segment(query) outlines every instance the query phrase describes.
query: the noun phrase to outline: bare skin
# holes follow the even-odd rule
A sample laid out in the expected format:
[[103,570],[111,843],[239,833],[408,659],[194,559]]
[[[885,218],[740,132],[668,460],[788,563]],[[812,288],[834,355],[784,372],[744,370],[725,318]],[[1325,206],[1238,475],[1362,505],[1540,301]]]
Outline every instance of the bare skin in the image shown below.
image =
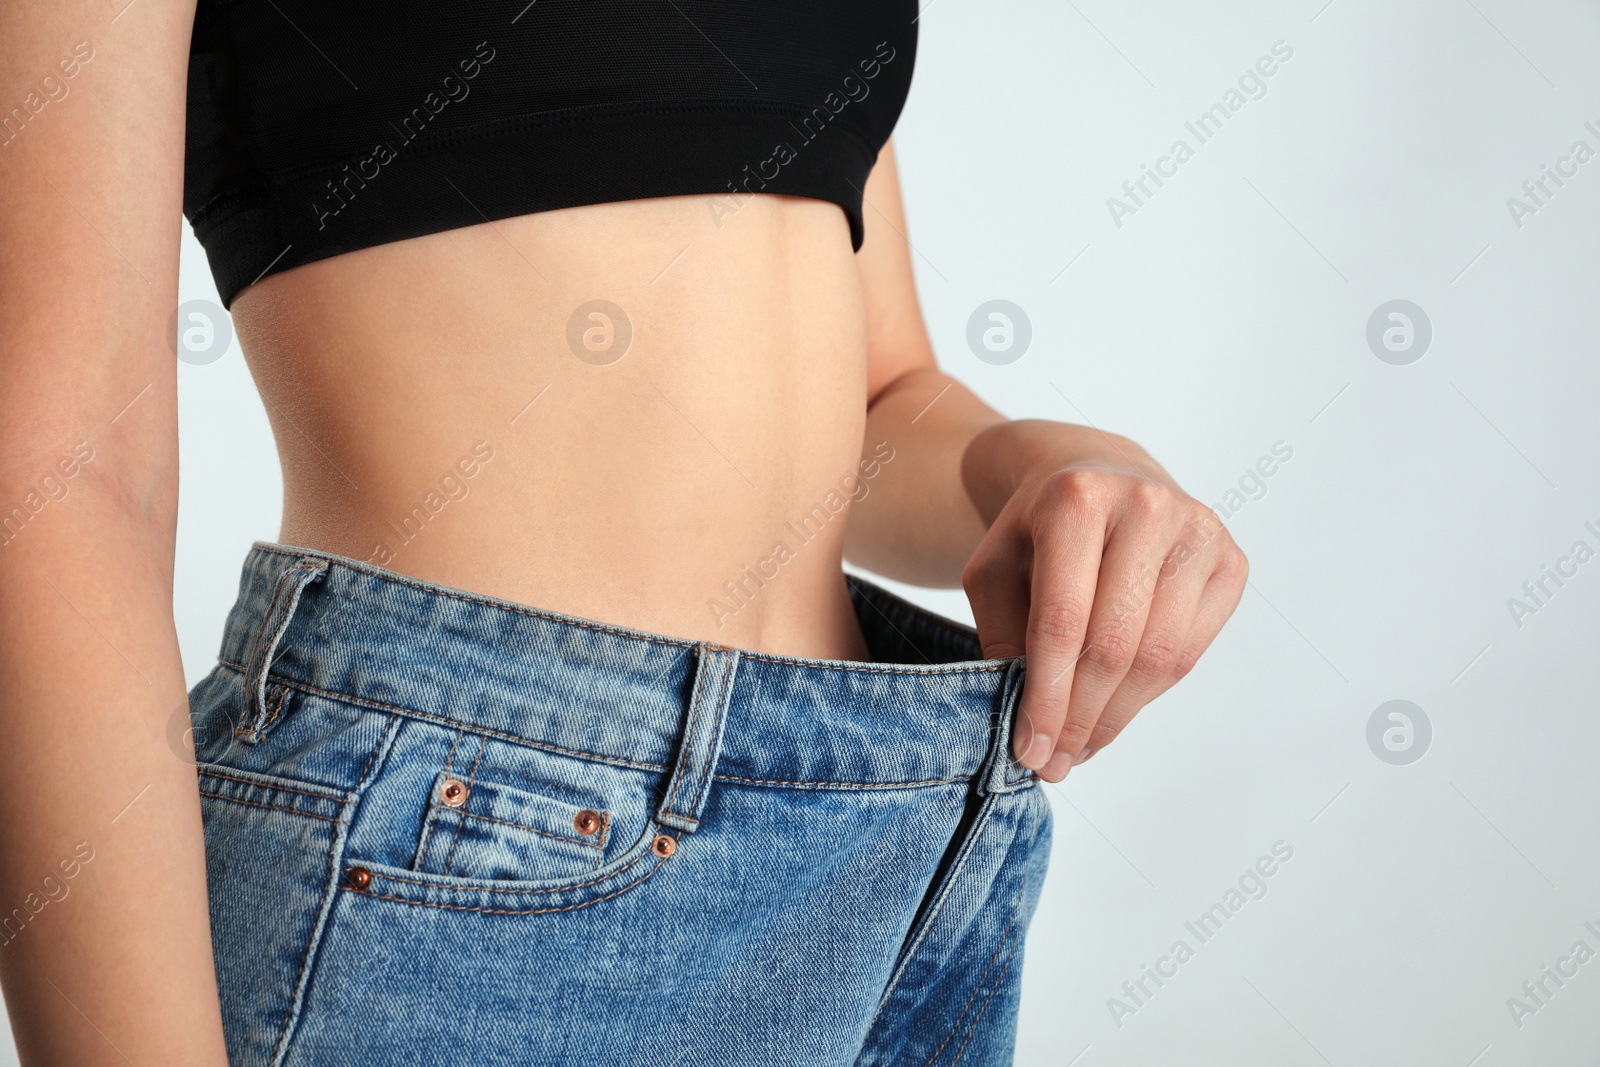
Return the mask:
[[[794,656],[865,657],[839,567],[843,558],[905,581],[967,588],[988,656],[1028,655],[1029,673],[1016,732],[1017,757],[1052,781],[1114,738],[1136,712],[1190,669],[1239,601],[1246,563],[1226,531],[1133,441],[1080,426],[1007,420],[937,368],[915,295],[892,148],[867,183],[866,244],[853,254],[843,213],[834,204],[779,197],[686,197],[587,207],[495,222],[348,254],[262,279],[234,301],[235,326],[273,425],[284,469],[283,541],[373,561],[433,581],[637,628]],[[84,0],[39,5],[0,0],[0,73],[17,86],[48,72],[83,39],[95,54],[0,157],[0,509],[25,501],[48,473],[70,488],[6,533],[0,566],[0,904],[22,901],[85,840],[94,850],[63,896],[0,945],[0,974],[24,1064],[225,1063],[206,921],[203,857],[193,773],[168,738],[184,692],[171,608],[177,482],[175,369],[168,333],[176,286],[185,63],[193,0],[142,0],[131,9]],[[604,365],[578,358],[566,339],[573,310],[598,297],[624,308],[634,336],[625,356]],[[749,580],[781,539],[793,550],[768,581]],[[59,464],[83,440],[94,452],[69,478]],[[804,544],[787,531],[812,516]]]
[[[830,203],[773,197],[752,198],[719,224],[709,197],[688,197],[593,206],[516,218],[351,253],[266,278],[233,302],[236,328],[272,420],[285,470],[284,542],[339,552],[429,579],[574,614],[735,646],[843,659],[865,655],[839,572],[845,517],[834,515],[746,605],[730,599],[723,585],[769,554],[785,528],[857,469],[866,415],[865,306],[843,213]],[[604,366],[582,361],[568,347],[567,324],[575,309],[596,296],[621,306],[634,334],[625,355]],[[412,510],[479,441],[494,454],[433,518],[417,519]]]

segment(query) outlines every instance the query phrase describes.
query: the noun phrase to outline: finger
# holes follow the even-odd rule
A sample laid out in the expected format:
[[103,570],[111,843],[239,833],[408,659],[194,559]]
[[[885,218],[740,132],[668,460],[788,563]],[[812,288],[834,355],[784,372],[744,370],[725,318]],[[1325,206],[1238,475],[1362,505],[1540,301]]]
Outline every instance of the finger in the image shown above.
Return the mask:
[[1045,519],[1034,532],[1026,643],[1028,670],[1018,712],[1014,750],[1020,764],[1039,771],[1049,759],[1069,707],[1075,664],[1086,637],[1097,588],[1105,542],[1107,514],[1091,491],[1074,490],[1064,506],[1050,508]]
[[1065,776],[1086,744],[1106,704],[1131,667],[1150,612],[1167,541],[1150,530],[1129,523],[1114,534],[1101,565],[1101,578],[1080,657],[1074,668],[1068,713],[1042,776],[1053,781]]
[[1248,574],[1248,563],[1244,553],[1231,543],[1222,550],[1217,567],[1206,584],[1177,665],[1180,676],[1187,673],[1210,646],[1240,602]]
[[997,524],[975,552],[963,572],[963,586],[972,610],[984,656],[994,660],[1024,655],[1025,649],[1029,594],[1026,547],[1020,544],[1021,538],[1004,532],[1011,528]]
[[[1172,679],[1167,688],[1188,674],[1214,641],[1240,601],[1248,568],[1244,555],[1235,546],[1224,550],[1217,570],[1211,575],[1201,595],[1200,601],[1172,671]],[[1083,762],[1095,754],[1120,732],[1120,727],[1102,740],[1097,735],[1076,761]],[[1143,701],[1147,705],[1154,696]]]
[[1085,748],[1078,754],[1081,763],[1114,739],[1140,710],[1171,687],[1192,668],[1195,656],[1185,654],[1191,649],[1197,617],[1211,579],[1221,562],[1226,542],[1190,524],[1163,564],[1161,576],[1131,667],[1108,700],[1095,725]]

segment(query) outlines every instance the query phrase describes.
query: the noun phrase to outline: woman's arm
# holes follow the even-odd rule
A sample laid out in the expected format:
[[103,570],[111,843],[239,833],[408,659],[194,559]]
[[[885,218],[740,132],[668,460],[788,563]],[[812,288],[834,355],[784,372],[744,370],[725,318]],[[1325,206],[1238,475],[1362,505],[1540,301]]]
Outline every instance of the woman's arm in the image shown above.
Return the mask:
[[1014,743],[1018,759],[1053,781],[1113,739],[1137,711],[1188,672],[1237,605],[1246,578],[1246,559],[1210,510],[1183,492],[1162,467],[1129,439],[1081,426],[1036,420],[1008,421],[937,368],[917,301],[892,146],[886,147],[866,187],[866,238],[857,257],[866,298],[869,354],[867,452],[886,439],[895,450],[895,462],[881,465],[870,492],[853,510],[845,546],[849,559],[890,577],[924,585],[964,585],[988,656],[1027,655],[1029,665]]
[[194,0],[0,0],[0,444],[0,980],[23,1064],[222,1065],[226,1062],[209,940],[203,852],[194,770],[168,740],[170,722],[187,706],[171,603],[177,482],[175,356],[167,340],[177,294],[186,67]]

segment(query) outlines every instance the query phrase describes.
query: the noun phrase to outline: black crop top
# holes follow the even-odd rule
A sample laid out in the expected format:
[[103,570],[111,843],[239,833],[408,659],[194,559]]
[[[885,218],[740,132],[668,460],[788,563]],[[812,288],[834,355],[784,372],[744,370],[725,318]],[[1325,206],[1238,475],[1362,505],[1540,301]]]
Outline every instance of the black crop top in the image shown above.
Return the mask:
[[473,0],[424,6],[412,0],[199,0],[189,68],[184,211],[203,245],[224,303],[262,276],[356,249],[496,219],[571,206],[671,195],[706,195],[711,213],[734,211],[747,193],[780,193],[835,202],[845,211],[855,248],[862,242],[862,188],[910,90],[916,41],[916,0]]

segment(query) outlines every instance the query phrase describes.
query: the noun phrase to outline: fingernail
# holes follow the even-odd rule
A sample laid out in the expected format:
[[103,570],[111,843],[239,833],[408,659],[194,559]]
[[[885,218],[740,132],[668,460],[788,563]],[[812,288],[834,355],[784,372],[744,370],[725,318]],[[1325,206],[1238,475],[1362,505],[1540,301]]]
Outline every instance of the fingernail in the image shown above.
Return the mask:
[[1051,746],[1050,739],[1042,733],[1034,732],[1027,748],[1019,761],[1023,766],[1036,770],[1043,766],[1049,755]]
[[1020,763],[1024,758],[1035,733],[1030,726],[1019,718],[1016,722],[1014,730],[1013,743],[1015,757]]
[[1094,753],[1094,751],[1086,747],[1076,757],[1073,761],[1074,766],[1082,763],[1089,759]]
[[1070,753],[1061,752],[1054,755],[1040,772],[1041,776],[1051,781],[1063,780],[1075,763]]

